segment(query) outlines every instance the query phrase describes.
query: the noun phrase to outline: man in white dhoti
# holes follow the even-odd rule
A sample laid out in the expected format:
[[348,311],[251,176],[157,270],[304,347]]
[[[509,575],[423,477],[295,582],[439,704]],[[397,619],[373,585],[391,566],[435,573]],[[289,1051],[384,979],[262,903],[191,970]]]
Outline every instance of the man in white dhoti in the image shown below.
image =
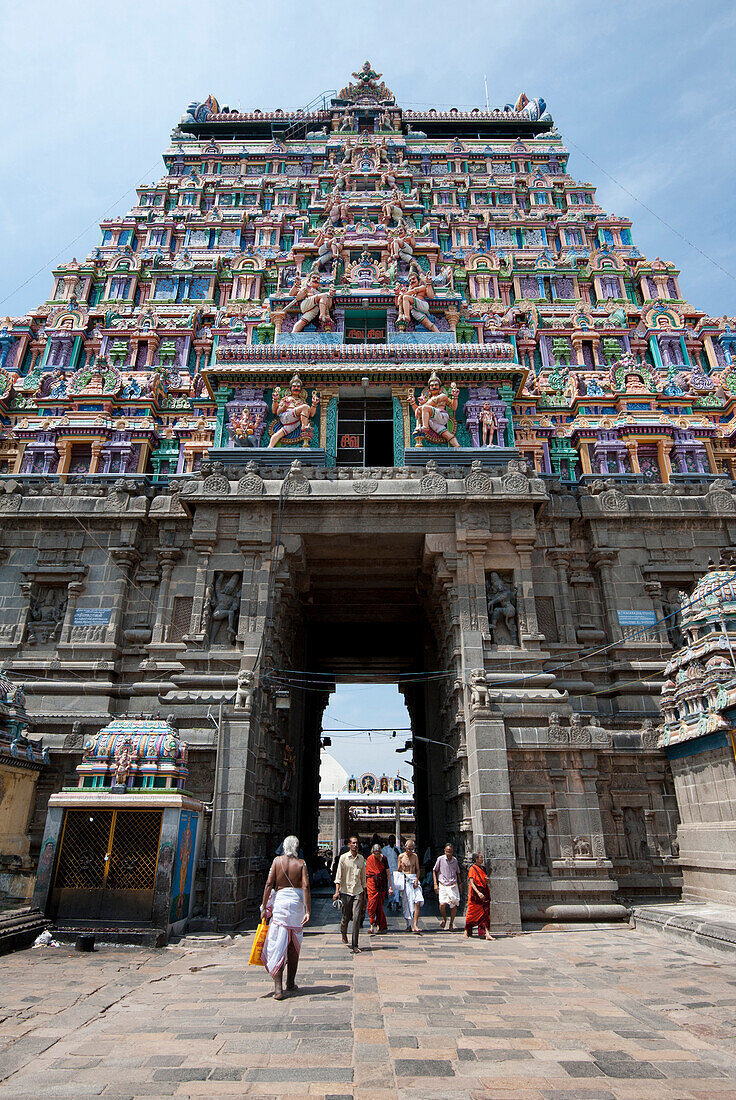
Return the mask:
[[382,854],[386,858],[388,865],[389,880],[394,889],[394,891],[389,902],[389,908],[395,907],[397,910],[400,904],[399,898],[401,887],[401,881],[396,878],[398,865],[399,851],[396,845],[396,838],[395,834],[389,834],[388,842],[382,849]]
[[444,849],[444,854],[437,859],[433,869],[434,887],[438,897],[441,919],[441,929],[445,928],[447,923],[446,906],[450,905],[450,915],[449,930],[453,931],[455,917],[460,901],[460,895],[459,866],[451,844],[447,844]]
[[274,999],[284,1000],[283,971],[286,966],[286,992],[296,991],[295,978],[303,936],[303,928],[310,919],[311,901],[308,872],[304,861],[298,858],[299,842],[296,836],[288,836],[283,843],[283,854],[273,861],[265,887],[261,909],[262,919],[269,919],[268,933],[261,953],[261,959],[274,980]]
[[399,858],[397,874],[401,875],[401,896],[403,913],[406,923],[406,931],[411,931],[416,934],[422,934],[418,924],[420,907],[424,904],[424,899],[420,884],[421,870],[415,848],[415,842],[411,839],[406,841],[405,850]]

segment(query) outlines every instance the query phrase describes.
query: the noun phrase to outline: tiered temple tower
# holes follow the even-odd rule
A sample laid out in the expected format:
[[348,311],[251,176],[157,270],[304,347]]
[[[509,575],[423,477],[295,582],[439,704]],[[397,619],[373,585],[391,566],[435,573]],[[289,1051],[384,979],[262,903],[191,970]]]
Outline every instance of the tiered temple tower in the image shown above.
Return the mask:
[[239,921],[258,895],[263,867],[284,829],[299,829],[307,849],[316,838],[320,716],[336,678],[400,679],[418,736],[414,755],[420,848],[452,839],[464,854],[483,846],[491,867],[496,925],[509,927],[562,903],[577,911],[678,889],[672,845],[676,814],[669,769],[651,728],[664,663],[679,639],[673,613],[709,558],[734,540],[735,322],[711,317],[685,300],[674,265],[639,253],[628,220],[601,210],[593,186],[568,175],[566,150],[542,99],[471,112],[405,111],[367,61],[345,88],[310,111],[234,112],[210,97],[189,107],[164,154],[165,176],[141,188],[129,214],[103,222],[101,242],[91,255],[56,268],[49,301],[0,327],[0,509],[3,513],[0,656],[24,682],[30,709],[57,764],[41,778],[37,834],[49,791],[70,780],[85,737],[115,718],[171,709],[190,748],[190,786],[214,808],[207,853],[213,911],[224,925]]

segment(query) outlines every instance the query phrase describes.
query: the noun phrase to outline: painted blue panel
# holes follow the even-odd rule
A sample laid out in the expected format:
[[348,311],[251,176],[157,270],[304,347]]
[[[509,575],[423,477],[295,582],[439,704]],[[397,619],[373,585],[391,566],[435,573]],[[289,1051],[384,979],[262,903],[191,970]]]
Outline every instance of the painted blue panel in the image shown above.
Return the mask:
[[412,332],[406,332],[402,333],[398,332],[388,334],[388,342],[392,344],[407,344],[411,345],[418,344],[454,345],[455,341],[451,333],[447,332],[432,332],[423,330]]
[[664,747],[669,760],[679,759],[704,752],[722,748],[728,746],[728,741],[724,732],[720,731],[679,744]]
[[293,346],[306,345],[337,345],[342,344],[342,334],[338,332],[305,332],[296,333],[279,333],[276,338],[276,343],[282,345],[289,345]]

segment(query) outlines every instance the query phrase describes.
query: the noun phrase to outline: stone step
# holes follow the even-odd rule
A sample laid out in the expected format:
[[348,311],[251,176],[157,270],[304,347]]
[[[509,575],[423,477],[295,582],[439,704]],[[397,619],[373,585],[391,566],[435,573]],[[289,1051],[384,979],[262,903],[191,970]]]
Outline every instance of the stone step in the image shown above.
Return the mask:
[[37,908],[27,907],[0,913],[0,955],[30,946],[38,935],[47,928],[50,923]]

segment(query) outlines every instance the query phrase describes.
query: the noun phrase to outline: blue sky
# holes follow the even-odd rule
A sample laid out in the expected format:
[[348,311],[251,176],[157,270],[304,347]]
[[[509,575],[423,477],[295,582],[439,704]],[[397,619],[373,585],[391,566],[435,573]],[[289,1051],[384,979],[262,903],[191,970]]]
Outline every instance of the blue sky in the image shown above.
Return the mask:
[[[713,315],[736,313],[736,187],[736,66],[736,10],[732,4],[652,0],[603,4],[570,0],[519,3],[455,0],[452,4],[401,0],[304,4],[283,0],[254,3],[128,0],[118,5],[4,0],[0,7],[0,40],[4,45],[0,79],[3,107],[3,155],[0,164],[0,315],[21,315],[49,294],[51,263],[83,256],[99,242],[98,220],[132,206],[135,185],[161,176],[161,152],[188,103],[213,93],[220,102],[245,108],[300,107],[327,88],[340,88],[367,57],[405,106],[482,106],[485,75],[492,105],[514,101],[521,91],[544,98],[572,153],[570,169],[579,180],[595,183],[603,207],[634,220],[634,239],[644,254],[672,260],[684,271],[680,283],[687,298]],[[341,688],[327,714],[358,725],[406,725],[406,714],[394,688]],[[393,746],[334,738],[334,753],[349,770],[395,769]],[[714,264],[682,239],[683,235],[714,260]]]
[[[634,218],[634,239],[645,254],[674,260],[682,269],[684,294],[711,314],[736,313],[735,167],[736,73],[736,8],[731,4],[652,0],[603,4],[571,0],[513,3],[488,0],[412,3],[403,0],[304,4],[286,0],[193,3],[189,0],[127,0],[122,4],[60,4],[55,0],[4,0],[0,7],[0,39],[4,44],[0,79],[3,107],[3,155],[0,165],[0,300],[0,314],[19,315],[48,295],[49,272],[30,278],[53,258],[83,257],[99,240],[96,226],[103,213],[122,212],[132,204],[132,187],[160,176],[160,154],[188,102],[213,92],[221,102],[248,108],[300,107],[326,88],[339,88],[367,56],[403,104],[482,105],[485,74],[492,104],[515,100],[520,91],[544,98],[572,151],[571,170],[580,180],[593,182],[606,209]],[[602,168],[730,273],[717,268],[608,179]]]
[[[398,770],[407,779],[412,780],[412,772],[406,761],[411,758],[411,753],[397,754],[395,750],[403,746],[411,734],[400,728],[410,726],[409,715],[396,685],[340,684],[332,696],[323,721],[324,733],[332,739],[332,745],[328,750],[348,772],[359,775],[364,771],[392,775]],[[396,729],[398,735],[395,739],[388,733],[361,734],[340,732],[349,728],[362,729],[371,726]]]

